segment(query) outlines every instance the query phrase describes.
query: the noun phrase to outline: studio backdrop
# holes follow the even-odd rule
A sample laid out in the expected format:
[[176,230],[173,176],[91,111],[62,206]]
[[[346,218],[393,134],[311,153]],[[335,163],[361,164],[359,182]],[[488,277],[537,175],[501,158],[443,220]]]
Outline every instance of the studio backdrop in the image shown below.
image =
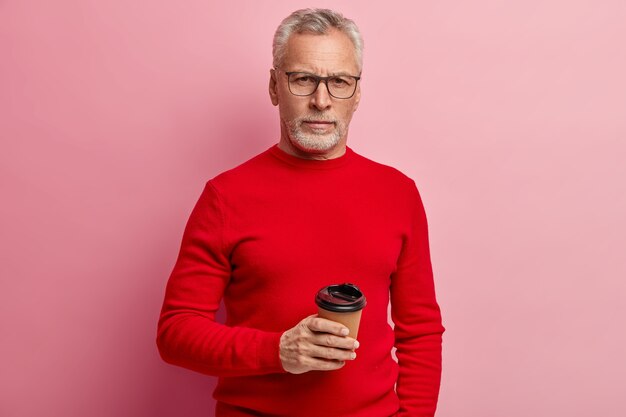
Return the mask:
[[361,104],[352,121],[348,144],[362,155],[397,168],[416,180],[427,211],[437,292],[445,324],[443,374],[438,417],[620,417],[626,415],[625,306],[626,188],[626,4],[622,0],[408,1],[292,1],[2,0],[0,12],[0,415],[8,417],[204,417],[213,415],[212,378],[162,363],[155,344],[157,321],[168,277],[174,264],[187,218],[206,181],[272,146],[279,138],[278,114],[268,96],[272,35],[280,21],[298,7],[335,8],[356,21],[365,38]]

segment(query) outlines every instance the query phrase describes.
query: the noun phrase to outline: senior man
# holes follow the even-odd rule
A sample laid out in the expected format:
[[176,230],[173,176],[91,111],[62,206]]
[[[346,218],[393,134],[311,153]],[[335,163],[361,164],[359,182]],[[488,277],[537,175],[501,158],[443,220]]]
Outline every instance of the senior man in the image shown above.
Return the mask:
[[[307,9],[294,12],[281,23],[275,34],[269,84],[270,101],[279,109],[281,135],[278,144],[237,167],[215,177],[207,183],[189,219],[176,265],[168,282],[156,338],[161,356],[168,362],[220,378],[214,393],[217,417],[256,416],[350,416],[355,417],[434,416],[441,376],[441,317],[434,290],[425,212],[414,182],[395,169],[368,160],[346,146],[349,124],[361,98],[362,38],[354,22],[331,10]],[[356,284],[367,297],[357,342],[343,324],[317,317],[314,296],[321,287],[345,282]],[[225,324],[214,321],[222,299],[226,310]],[[388,324],[388,303],[395,327]],[[394,361],[391,351],[395,345],[398,362]]]

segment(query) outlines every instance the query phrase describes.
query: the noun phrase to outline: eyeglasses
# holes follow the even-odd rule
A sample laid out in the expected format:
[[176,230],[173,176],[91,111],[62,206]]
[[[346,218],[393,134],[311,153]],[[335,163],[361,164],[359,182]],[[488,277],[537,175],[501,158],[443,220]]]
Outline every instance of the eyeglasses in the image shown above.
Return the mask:
[[312,74],[304,72],[284,72],[288,77],[288,81],[289,91],[296,96],[308,96],[314,94],[318,87],[320,82],[324,82],[331,97],[339,99],[349,99],[356,93],[357,84],[361,77],[359,76],[341,75],[322,77]]

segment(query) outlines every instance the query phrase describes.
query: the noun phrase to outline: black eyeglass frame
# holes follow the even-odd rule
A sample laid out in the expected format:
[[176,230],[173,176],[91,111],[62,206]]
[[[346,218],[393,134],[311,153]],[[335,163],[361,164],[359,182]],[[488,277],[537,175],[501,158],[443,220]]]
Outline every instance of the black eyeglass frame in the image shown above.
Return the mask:
[[[319,87],[319,83],[323,81],[326,86],[326,89],[331,97],[342,100],[352,98],[356,92],[357,86],[358,88],[358,83],[362,76],[344,75],[336,75],[324,77],[318,76],[317,75],[305,72],[297,71],[288,72],[284,71],[288,78],[288,88],[291,94],[296,95],[294,96],[304,97],[312,95],[316,92]],[[347,77],[355,79],[355,84],[354,89],[351,95],[347,97],[338,97],[332,94],[328,85],[328,80],[340,77]],[[292,74],[304,74],[311,77],[316,80],[316,84],[314,90],[309,94],[298,94],[294,93],[291,89],[291,85],[289,79]]]

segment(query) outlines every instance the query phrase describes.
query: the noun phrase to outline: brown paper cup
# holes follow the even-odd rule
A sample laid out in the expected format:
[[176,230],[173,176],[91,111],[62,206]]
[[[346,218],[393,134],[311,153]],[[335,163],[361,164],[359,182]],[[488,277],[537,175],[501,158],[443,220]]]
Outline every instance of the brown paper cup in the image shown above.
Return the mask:
[[331,285],[320,289],[316,295],[316,303],[318,306],[318,316],[333,321],[338,322],[346,326],[350,332],[348,337],[357,338],[362,311],[366,304],[366,298],[356,285],[348,283]]
[[350,332],[348,336],[355,339],[357,338],[360,322],[362,310],[354,312],[346,313],[341,313],[329,311],[322,308],[318,308],[318,316],[332,321],[338,322],[344,325],[348,328]]

